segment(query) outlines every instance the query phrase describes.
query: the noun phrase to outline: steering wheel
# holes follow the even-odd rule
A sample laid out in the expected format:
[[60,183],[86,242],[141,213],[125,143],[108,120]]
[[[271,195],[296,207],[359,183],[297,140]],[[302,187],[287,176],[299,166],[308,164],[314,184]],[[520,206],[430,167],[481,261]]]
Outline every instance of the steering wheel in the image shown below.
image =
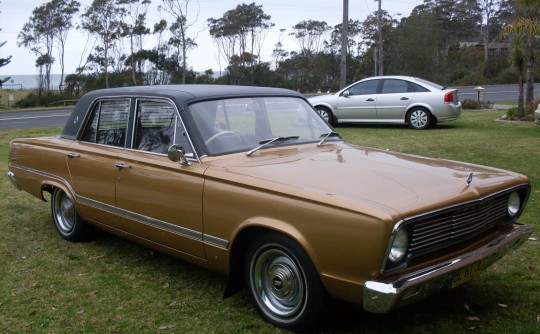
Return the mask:
[[231,131],[225,130],[227,131],[222,131],[215,134],[209,138],[205,141],[206,146],[211,146],[211,144],[219,138],[223,136],[233,136],[237,138],[237,139],[241,141],[241,137],[238,133]]

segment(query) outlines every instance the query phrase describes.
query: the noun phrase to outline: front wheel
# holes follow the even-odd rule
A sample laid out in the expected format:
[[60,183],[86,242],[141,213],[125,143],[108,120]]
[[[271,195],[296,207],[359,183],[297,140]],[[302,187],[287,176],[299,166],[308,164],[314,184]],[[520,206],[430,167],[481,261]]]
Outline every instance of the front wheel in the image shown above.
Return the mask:
[[408,113],[407,120],[409,127],[413,129],[420,130],[426,129],[430,127],[432,123],[432,117],[430,113],[426,109],[420,108],[414,108]]
[[87,239],[90,235],[91,230],[89,225],[81,219],[77,212],[73,201],[71,197],[61,189],[56,188],[53,192],[51,198],[51,211],[57,231],[62,238],[71,241],[81,241]]
[[327,123],[333,126],[336,125],[335,119],[331,111],[326,107],[320,106],[315,107],[315,108],[320,115],[327,121]]
[[244,274],[248,287],[248,292],[258,311],[266,320],[280,327],[299,330],[307,329],[315,323],[322,310],[325,292],[316,270],[306,253],[296,242],[285,236],[273,233],[256,239],[250,246],[246,257]]

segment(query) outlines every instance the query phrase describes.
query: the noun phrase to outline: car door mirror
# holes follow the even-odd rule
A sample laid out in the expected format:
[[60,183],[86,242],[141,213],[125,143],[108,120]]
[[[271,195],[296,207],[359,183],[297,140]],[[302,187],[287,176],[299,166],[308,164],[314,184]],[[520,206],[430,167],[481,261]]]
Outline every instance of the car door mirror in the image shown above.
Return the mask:
[[349,97],[350,96],[350,92],[347,90],[343,92],[342,95],[344,97]]
[[190,166],[191,162],[186,158],[185,154],[185,150],[183,146],[178,144],[175,144],[170,146],[167,153],[170,160],[174,162],[179,162],[183,166]]

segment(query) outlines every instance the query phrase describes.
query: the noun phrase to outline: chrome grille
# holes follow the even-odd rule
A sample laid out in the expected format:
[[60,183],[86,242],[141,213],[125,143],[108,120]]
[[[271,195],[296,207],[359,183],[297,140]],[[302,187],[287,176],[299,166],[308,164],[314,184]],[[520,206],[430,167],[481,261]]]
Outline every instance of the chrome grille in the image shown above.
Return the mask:
[[507,212],[507,205],[509,193],[495,198],[488,199],[481,202],[458,207],[442,212],[433,215],[420,217],[407,224],[409,228],[409,252],[411,256],[416,256],[428,252],[434,251],[469,239],[475,236],[491,229],[504,222],[508,219]]

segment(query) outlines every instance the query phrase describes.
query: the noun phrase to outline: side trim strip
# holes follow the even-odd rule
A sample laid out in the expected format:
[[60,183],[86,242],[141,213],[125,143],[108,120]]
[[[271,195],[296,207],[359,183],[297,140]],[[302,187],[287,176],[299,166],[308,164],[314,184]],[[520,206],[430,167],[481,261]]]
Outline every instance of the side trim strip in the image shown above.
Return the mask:
[[229,242],[226,240],[189,229],[163,221],[133,212],[119,208],[84,197],[78,196],[77,199],[80,203],[114,214],[133,220],[137,221],[143,224],[159,228],[172,233],[208,244],[222,248],[227,249]]
[[200,241],[206,244],[218,247],[226,250],[229,245],[229,241],[217,237],[193,230],[189,229],[163,221],[142,215],[97,201],[77,195],[66,180],[58,176],[45,172],[40,171],[15,164],[11,164],[11,166],[37,174],[58,180],[65,184],[76,197],[76,201],[89,206],[139,222],[151,226],[185,237]]

